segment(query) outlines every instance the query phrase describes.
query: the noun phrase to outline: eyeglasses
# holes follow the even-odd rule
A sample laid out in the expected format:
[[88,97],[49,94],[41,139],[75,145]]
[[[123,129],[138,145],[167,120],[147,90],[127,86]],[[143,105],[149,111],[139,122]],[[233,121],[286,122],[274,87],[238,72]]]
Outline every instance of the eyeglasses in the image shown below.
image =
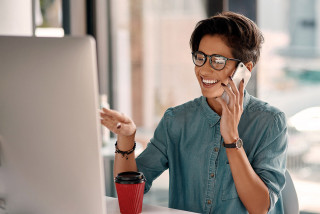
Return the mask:
[[236,61],[241,62],[241,60],[237,59],[229,58],[216,54],[210,55],[210,56],[200,51],[195,51],[197,52],[192,52],[192,58],[195,65],[200,67],[204,65],[206,63],[207,59],[208,56],[210,64],[214,69],[219,71],[223,69],[225,66],[228,60]]

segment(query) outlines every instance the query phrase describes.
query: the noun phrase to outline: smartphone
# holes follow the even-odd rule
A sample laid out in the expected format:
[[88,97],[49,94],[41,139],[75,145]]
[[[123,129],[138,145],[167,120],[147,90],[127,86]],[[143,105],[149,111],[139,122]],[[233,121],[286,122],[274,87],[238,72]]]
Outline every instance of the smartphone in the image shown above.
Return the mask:
[[[240,62],[237,67],[234,73],[233,72],[232,78],[237,88],[239,89],[240,82],[244,79],[244,87],[246,87],[246,86],[249,81],[251,77],[251,73],[247,68],[242,62]],[[222,98],[227,102],[225,103],[229,104],[229,98],[228,94],[224,91],[222,95]],[[228,87],[231,88],[231,87],[228,83]]]

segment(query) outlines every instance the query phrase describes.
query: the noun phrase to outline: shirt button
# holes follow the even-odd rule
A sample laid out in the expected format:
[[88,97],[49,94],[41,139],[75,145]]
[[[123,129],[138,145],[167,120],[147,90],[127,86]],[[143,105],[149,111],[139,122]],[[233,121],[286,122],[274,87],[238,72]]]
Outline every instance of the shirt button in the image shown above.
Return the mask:
[[219,150],[219,148],[215,147],[214,150],[216,152],[220,151]]
[[211,173],[210,176],[212,179],[214,177],[214,173]]
[[207,200],[207,204],[211,204],[212,203],[211,200]]

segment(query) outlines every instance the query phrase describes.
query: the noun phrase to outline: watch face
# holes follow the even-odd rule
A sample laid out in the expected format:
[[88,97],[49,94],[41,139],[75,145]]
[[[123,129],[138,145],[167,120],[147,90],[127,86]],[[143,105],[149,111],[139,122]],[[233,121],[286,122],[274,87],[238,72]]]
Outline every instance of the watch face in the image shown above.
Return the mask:
[[243,144],[242,140],[239,138],[236,143],[236,148],[241,148]]

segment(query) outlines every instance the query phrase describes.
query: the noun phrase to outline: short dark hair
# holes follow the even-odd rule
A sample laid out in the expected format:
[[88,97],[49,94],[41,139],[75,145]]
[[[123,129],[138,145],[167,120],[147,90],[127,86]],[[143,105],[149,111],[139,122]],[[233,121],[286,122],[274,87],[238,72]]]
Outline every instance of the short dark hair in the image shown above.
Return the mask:
[[190,46],[193,52],[198,50],[200,42],[203,36],[208,35],[220,35],[224,37],[227,44],[232,50],[233,57],[239,59],[245,63],[252,61],[254,66],[259,59],[261,45],[264,40],[263,36],[261,32],[255,23],[251,20],[243,15],[229,11],[220,13],[207,19],[202,20],[198,22],[191,36],[190,42]]

